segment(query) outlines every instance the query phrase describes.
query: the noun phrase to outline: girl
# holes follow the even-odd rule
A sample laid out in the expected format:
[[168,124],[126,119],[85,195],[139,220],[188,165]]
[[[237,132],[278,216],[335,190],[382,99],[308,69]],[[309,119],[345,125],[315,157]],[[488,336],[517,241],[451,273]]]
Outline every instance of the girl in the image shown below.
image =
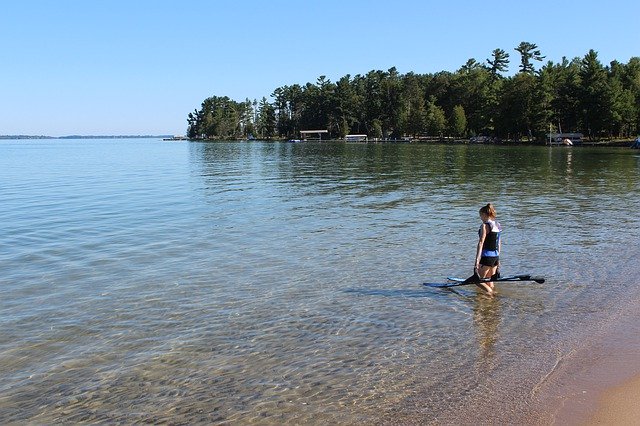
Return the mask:
[[[499,223],[495,221],[496,217],[496,210],[490,202],[479,210],[479,215],[482,222],[479,232],[479,240],[475,259],[474,272],[482,279],[487,279],[495,275],[498,269],[499,263],[499,255],[501,247],[501,240],[500,238],[501,228]],[[494,283],[490,281],[488,282],[480,282],[477,285],[489,294],[493,294],[494,290]]]

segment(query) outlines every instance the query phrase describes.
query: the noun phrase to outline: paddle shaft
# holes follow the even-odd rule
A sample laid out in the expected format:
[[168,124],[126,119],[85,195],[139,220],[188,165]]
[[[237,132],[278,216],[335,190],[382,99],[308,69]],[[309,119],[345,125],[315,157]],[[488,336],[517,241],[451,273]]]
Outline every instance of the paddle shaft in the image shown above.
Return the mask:
[[536,277],[529,275],[519,275],[501,278],[493,279],[489,278],[481,279],[477,275],[473,275],[465,280],[451,285],[452,286],[459,286],[463,285],[478,284],[484,282],[499,282],[522,281],[534,281],[538,283],[544,283],[545,279],[541,277]]

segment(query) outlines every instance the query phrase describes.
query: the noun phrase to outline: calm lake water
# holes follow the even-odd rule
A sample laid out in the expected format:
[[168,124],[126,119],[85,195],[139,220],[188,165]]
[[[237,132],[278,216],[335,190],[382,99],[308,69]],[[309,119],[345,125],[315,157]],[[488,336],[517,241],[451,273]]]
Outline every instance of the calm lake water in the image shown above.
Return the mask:
[[[547,379],[562,360],[621,316],[637,311],[640,269],[640,154],[626,149],[289,143],[200,143],[134,139],[0,141],[0,419],[4,423],[146,422],[244,424],[456,423],[475,418],[516,420],[535,412]],[[479,207],[493,201],[503,228],[503,274],[530,273],[546,276],[547,283],[502,283],[493,299],[467,287],[455,292],[423,287],[422,282],[470,275],[474,260]],[[478,401],[494,401],[489,409]]]

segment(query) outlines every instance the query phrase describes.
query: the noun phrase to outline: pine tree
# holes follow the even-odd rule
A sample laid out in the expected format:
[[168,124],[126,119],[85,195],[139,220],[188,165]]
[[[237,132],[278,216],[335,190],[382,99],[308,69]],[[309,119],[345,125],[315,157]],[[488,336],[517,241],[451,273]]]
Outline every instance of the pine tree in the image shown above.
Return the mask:
[[515,49],[517,51],[521,54],[521,59],[520,72],[522,73],[533,74],[535,70],[531,61],[532,60],[542,61],[546,57],[541,55],[541,53],[536,44],[531,43],[522,41]]

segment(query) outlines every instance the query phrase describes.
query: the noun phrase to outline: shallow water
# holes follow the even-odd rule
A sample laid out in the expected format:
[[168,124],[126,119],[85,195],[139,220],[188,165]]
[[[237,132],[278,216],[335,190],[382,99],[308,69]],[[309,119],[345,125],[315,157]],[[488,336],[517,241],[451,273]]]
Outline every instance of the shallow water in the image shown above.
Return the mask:
[[[424,422],[453,423],[479,415],[474,403],[480,396],[508,402],[513,419],[530,413],[550,371],[598,328],[625,312],[638,289],[640,156],[631,151],[581,148],[274,143],[198,143],[134,140],[70,140],[0,141],[0,419],[10,422],[137,422],[270,424]],[[546,284],[501,283],[498,296],[490,299],[467,287],[455,292],[425,288],[421,282],[471,274],[478,226],[477,209],[488,201],[495,202],[503,228],[503,273],[533,273],[546,276]]]

